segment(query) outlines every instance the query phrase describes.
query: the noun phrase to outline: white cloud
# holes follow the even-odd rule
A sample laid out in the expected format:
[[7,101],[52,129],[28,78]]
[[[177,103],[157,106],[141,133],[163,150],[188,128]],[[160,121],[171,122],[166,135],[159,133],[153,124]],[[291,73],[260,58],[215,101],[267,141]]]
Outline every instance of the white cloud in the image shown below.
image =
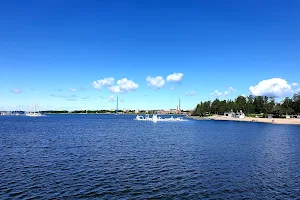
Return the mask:
[[110,77],[111,78],[106,78],[98,80],[93,82],[93,87],[98,90],[99,90],[103,87],[112,86],[114,82],[114,78]]
[[12,93],[19,94],[23,92],[23,90],[19,88],[14,88],[16,89],[11,89],[11,91]]
[[214,91],[214,92],[210,94],[211,98],[214,96],[219,97],[220,97],[224,94],[223,93],[217,90]]
[[249,89],[252,95],[256,96],[260,96],[279,97],[285,97],[291,95],[293,92],[291,85],[288,84],[286,80],[279,78],[271,78],[273,79],[264,80],[260,82],[255,86],[251,86]]
[[118,86],[112,86],[108,87],[109,90],[115,93],[119,93],[120,91],[120,87]]
[[186,91],[185,96],[191,96],[196,95],[196,92],[194,91],[190,91],[192,92],[187,92]]
[[146,79],[147,82],[149,87],[154,87],[154,89],[160,89],[164,87],[165,81],[162,76],[158,76],[154,77],[147,76]]
[[229,89],[223,92],[221,92],[217,90],[216,90],[212,93],[210,94],[210,98],[214,97],[215,95],[215,97],[230,96],[231,94],[231,92],[236,92],[238,91],[233,88],[233,87],[229,87]]
[[111,91],[115,93],[123,93],[135,91],[138,87],[138,84],[137,84],[131,80],[129,80],[126,78],[121,79],[117,81],[117,85],[114,85],[114,78],[104,78],[106,79],[101,79],[93,82],[93,87],[98,90],[99,90],[103,87],[105,87],[109,89]]
[[120,92],[123,93],[135,91],[138,87],[138,84],[137,84],[131,80],[126,79],[128,78],[124,78],[122,79],[117,81],[117,86],[112,86],[108,88],[113,92],[118,93]]
[[298,86],[298,83],[292,83],[291,85],[295,87],[296,86]]
[[183,75],[182,73],[174,73],[169,75],[168,75],[166,79],[168,82],[177,82],[175,83],[181,82]]
[[230,95],[230,91],[225,91],[224,94],[224,96],[229,96]]
[[233,88],[233,87],[229,87],[229,91],[236,92],[238,91]]
[[229,89],[222,94],[225,96],[230,96],[231,92],[236,92],[238,91],[233,88],[234,87],[229,87]]
[[77,90],[73,88],[69,88],[69,92],[76,92]]

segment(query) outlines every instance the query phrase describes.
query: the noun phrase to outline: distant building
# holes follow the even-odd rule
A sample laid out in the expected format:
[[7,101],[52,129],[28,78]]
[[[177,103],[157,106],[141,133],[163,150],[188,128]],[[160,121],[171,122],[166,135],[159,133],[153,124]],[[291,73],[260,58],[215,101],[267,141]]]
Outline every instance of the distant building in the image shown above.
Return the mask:
[[235,117],[236,113],[235,115],[235,112],[233,112],[232,108],[230,112],[224,112],[224,116],[233,117]]
[[176,114],[178,111],[178,109],[170,109],[169,115],[170,114]]
[[224,116],[226,116],[234,118],[245,118],[245,115],[242,111],[241,109],[240,111],[235,113],[235,111],[234,113],[232,109],[230,112],[224,112]]

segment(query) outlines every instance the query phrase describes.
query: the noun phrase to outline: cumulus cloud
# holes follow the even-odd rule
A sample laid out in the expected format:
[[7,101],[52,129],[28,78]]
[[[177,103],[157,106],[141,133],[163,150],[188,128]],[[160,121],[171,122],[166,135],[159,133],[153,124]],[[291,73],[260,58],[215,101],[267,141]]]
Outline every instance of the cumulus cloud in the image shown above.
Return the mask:
[[110,77],[111,78],[106,78],[98,80],[93,82],[93,87],[98,90],[99,90],[103,87],[112,86],[114,82],[114,78]]
[[183,78],[183,74],[181,73],[174,73],[169,75],[168,75],[166,79],[168,82],[175,82],[176,83],[181,82],[182,78]]
[[212,93],[210,94],[210,98],[214,97],[215,95],[215,97],[230,96],[232,92],[236,92],[238,91],[233,88],[234,87],[229,87],[229,89],[223,92],[221,92],[217,90],[216,90]]
[[137,84],[131,80],[129,80],[126,78],[121,79],[117,81],[117,85],[114,85],[114,78],[106,78],[101,80],[95,81],[93,83],[93,87],[98,90],[99,90],[103,87],[105,87],[109,89],[111,91],[115,93],[123,93],[135,91],[138,87],[138,84]]
[[154,89],[160,89],[164,87],[165,81],[162,76],[158,76],[154,77],[147,76],[146,79],[147,82],[149,87],[154,87]]
[[271,78],[273,79],[264,80],[260,82],[255,86],[251,86],[249,89],[251,94],[255,96],[265,96],[278,98],[279,97],[285,97],[291,95],[294,91],[293,92],[292,87],[285,79],[277,78]]
[[11,89],[11,92],[17,94],[23,93],[23,90],[19,88],[14,88],[16,89]]
[[117,85],[115,86],[108,87],[109,90],[116,93],[121,93],[119,92],[123,93],[135,91],[138,87],[138,84],[137,84],[131,80],[126,79],[128,78],[124,78],[122,79],[117,81]]
[[186,91],[185,96],[191,96],[196,95],[196,92],[194,91],[190,91],[192,92],[187,92]]
[[69,88],[69,92],[76,92],[77,90],[73,88]]
[[291,85],[295,87],[296,86],[298,86],[298,83],[292,83]]

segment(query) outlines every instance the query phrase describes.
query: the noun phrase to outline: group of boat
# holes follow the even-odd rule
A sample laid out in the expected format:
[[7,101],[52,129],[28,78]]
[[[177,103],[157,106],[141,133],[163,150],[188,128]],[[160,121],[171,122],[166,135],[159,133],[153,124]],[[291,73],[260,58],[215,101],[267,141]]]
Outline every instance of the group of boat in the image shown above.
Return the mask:
[[28,109],[30,110],[26,112],[22,111],[4,111],[0,112],[0,115],[13,116],[24,116],[35,117],[46,116],[44,115],[37,110],[37,106],[38,108],[37,103],[34,107],[34,110]]
[[18,112],[1,112],[0,115],[5,116],[24,116],[35,117],[46,116],[44,115],[39,112],[26,112],[23,114],[22,114]]
[[153,115],[151,118],[149,114],[146,114],[145,118],[143,115],[137,115],[135,119],[135,120],[140,121],[150,121],[154,122],[163,121],[189,121],[185,119],[183,119],[183,117],[178,117],[174,118],[172,115],[170,118],[163,118],[159,116],[156,115],[158,114],[153,114]]

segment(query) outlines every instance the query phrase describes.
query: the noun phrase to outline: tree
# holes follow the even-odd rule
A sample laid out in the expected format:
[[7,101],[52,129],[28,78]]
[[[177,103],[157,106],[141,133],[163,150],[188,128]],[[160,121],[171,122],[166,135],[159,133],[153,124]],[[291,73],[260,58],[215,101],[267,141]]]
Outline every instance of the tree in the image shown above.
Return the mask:
[[220,101],[219,104],[219,112],[220,114],[224,114],[225,111],[226,113],[227,109],[227,105],[226,100],[222,100],[224,101]]
[[211,101],[206,101],[208,102],[204,102],[203,105],[203,111],[206,115],[206,113],[211,113]]
[[263,113],[264,111],[264,101],[262,96],[258,96],[254,98],[254,103],[253,101],[254,109],[255,113]]
[[298,93],[293,95],[292,100],[293,104],[292,102],[292,107],[295,113],[296,114],[300,114],[300,92]]
[[192,115],[196,115],[203,116],[211,113],[218,114],[222,114],[227,111],[231,110],[236,111],[242,110],[244,112],[248,114],[262,113],[267,114],[272,114],[278,117],[284,114],[300,114],[300,92],[296,94],[294,94],[292,98],[286,98],[280,103],[276,103],[274,97],[260,96],[253,97],[251,94],[247,98],[243,96],[238,96],[234,101],[230,100],[226,100],[220,101],[217,97],[213,102],[209,101],[200,102],[196,107]]
[[243,96],[239,96],[237,97],[235,103],[236,101],[236,108],[238,111],[241,110],[244,112],[245,112],[247,105],[246,98]]
[[275,105],[275,100],[272,96],[267,103],[265,108],[265,112],[266,114],[270,114],[273,113]]
[[231,101],[233,100],[228,100],[227,103],[227,111],[234,110],[236,110],[236,107],[235,102]]
[[292,107],[292,101],[293,103],[292,99],[290,99],[287,97],[286,97],[281,105],[281,113],[284,114],[288,115],[289,114],[293,114],[294,112],[293,108]]
[[249,95],[247,98],[247,100],[246,111],[244,112],[249,113],[253,113],[251,114],[255,113],[254,99],[252,95]]
[[217,98],[212,102],[211,107],[211,111],[215,114],[219,114],[219,108],[220,100]]

